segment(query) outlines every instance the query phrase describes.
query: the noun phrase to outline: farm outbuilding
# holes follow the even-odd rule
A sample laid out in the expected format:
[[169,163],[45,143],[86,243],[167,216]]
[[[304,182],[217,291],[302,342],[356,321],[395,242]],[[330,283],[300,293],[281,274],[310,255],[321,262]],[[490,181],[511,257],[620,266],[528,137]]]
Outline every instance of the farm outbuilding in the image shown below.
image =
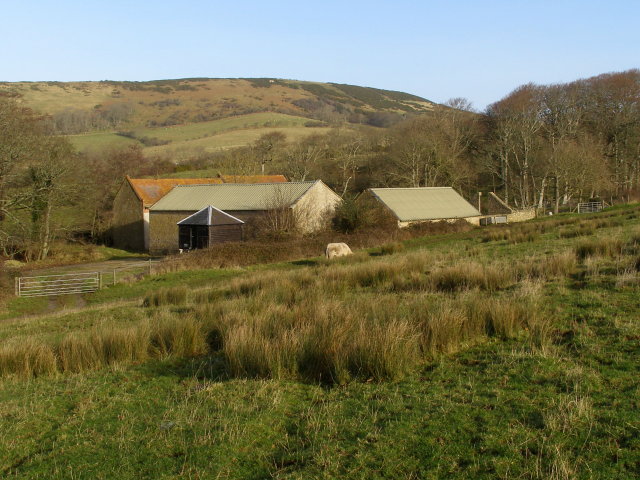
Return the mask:
[[473,224],[479,224],[480,212],[451,187],[417,187],[415,188],[372,188],[367,191],[386,212],[391,214],[397,221],[399,227],[405,227],[417,223],[431,221],[463,219]]
[[127,250],[144,251],[149,250],[149,208],[163,197],[177,185],[240,183],[280,183],[288,181],[283,175],[260,175],[252,176],[230,175],[218,175],[217,177],[205,178],[175,178],[153,179],[137,179],[126,177],[114,200],[112,228],[112,235],[114,246]]
[[296,223],[296,227],[303,232],[311,232],[321,229],[342,199],[321,181],[275,183],[244,184],[179,185],[150,208],[150,251],[155,253],[176,251],[178,246],[179,222],[209,206],[227,215],[246,223],[255,225],[260,222],[268,227],[277,228],[279,219],[286,217]]
[[232,241],[241,241],[243,238],[243,221],[212,206],[208,206],[182,220],[177,222],[179,234],[178,237],[178,249],[189,250],[209,247],[216,244]]

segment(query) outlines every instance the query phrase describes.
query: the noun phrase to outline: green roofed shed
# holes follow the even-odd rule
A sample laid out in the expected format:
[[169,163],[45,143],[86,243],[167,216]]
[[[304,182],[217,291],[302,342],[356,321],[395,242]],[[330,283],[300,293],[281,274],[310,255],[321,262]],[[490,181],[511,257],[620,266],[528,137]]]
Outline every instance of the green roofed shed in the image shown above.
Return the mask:
[[465,219],[477,224],[477,218],[482,214],[451,187],[418,187],[416,188],[370,188],[370,193],[396,217],[402,226],[415,222],[436,220]]
[[282,206],[291,206],[311,188],[316,182],[303,182],[270,183],[260,184],[229,184],[207,185],[179,185],[174,188],[150,208],[151,211],[192,211],[199,210],[208,205],[212,205],[223,211],[260,211]]

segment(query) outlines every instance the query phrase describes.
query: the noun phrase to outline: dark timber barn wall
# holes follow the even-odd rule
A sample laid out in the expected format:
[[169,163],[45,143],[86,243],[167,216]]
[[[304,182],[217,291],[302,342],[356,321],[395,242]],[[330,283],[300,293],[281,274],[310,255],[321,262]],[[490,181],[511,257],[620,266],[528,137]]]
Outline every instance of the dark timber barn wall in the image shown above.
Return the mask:
[[236,224],[234,225],[213,225],[209,226],[209,246],[212,246],[218,243],[233,241],[241,241],[243,238],[243,224]]
[[[160,253],[175,252],[178,248],[179,229],[176,223],[197,212],[195,211],[156,211],[152,210],[150,214],[150,252],[155,253]],[[226,211],[224,212],[248,223],[264,214],[262,211]],[[217,231],[221,226],[214,227],[210,234],[212,239],[214,235],[218,235]],[[225,241],[232,241],[230,238]]]
[[124,182],[117,194],[114,200],[112,230],[113,244],[118,248],[137,251],[141,251],[145,250],[144,239],[144,230],[143,207],[142,201],[133,190],[129,182]]

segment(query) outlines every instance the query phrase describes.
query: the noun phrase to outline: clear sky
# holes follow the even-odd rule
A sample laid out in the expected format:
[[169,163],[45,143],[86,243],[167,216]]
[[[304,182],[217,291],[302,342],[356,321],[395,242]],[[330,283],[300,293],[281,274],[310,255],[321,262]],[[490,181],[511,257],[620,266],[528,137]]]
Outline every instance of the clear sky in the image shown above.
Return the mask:
[[327,0],[319,2],[265,0],[207,1],[121,0],[99,1],[43,0],[1,1],[0,81],[147,80],[194,77],[270,77],[354,84],[409,92],[441,103],[452,97],[466,97],[480,110],[522,84],[564,82],[608,72],[640,67],[640,0],[509,0],[393,1]]

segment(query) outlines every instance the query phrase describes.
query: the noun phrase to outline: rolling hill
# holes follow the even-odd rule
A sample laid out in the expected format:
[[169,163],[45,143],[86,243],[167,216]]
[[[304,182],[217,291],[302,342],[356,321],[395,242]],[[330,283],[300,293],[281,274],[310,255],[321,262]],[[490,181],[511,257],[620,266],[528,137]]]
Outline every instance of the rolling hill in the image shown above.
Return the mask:
[[0,83],[0,93],[19,98],[26,106],[49,116],[56,132],[70,136],[77,149],[87,151],[139,143],[151,154],[170,153],[192,148],[209,151],[244,145],[254,140],[267,130],[280,130],[292,139],[319,132],[333,124],[361,124],[383,127],[408,114],[419,114],[431,111],[436,104],[423,98],[405,93],[343,84],[260,78],[256,79],[188,79],[135,82],[102,81],[98,82],[32,82]]

